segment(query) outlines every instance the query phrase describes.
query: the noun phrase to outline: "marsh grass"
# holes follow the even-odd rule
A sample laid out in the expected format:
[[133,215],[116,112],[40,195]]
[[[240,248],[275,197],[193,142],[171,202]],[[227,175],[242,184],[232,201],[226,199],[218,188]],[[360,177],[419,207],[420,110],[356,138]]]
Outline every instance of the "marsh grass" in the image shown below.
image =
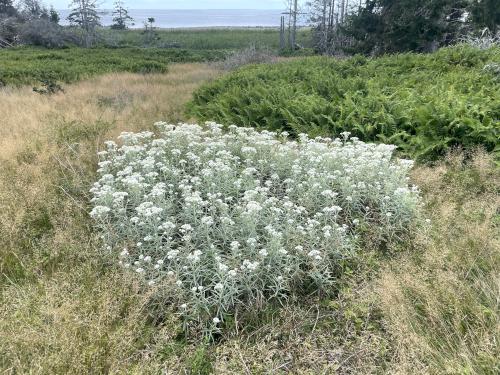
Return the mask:
[[[278,28],[193,28],[191,29],[161,29],[155,30],[158,37],[154,44],[159,47],[171,47],[198,50],[234,50],[243,49],[253,45],[275,49],[279,48],[280,39]],[[101,31],[103,45],[111,43],[115,46],[141,46],[144,42],[144,35],[143,30],[136,30],[132,29],[124,31],[117,31],[110,29],[105,29]],[[312,40],[310,30],[305,28],[299,30],[297,37],[298,43],[307,47],[312,47]]]
[[418,372],[459,374],[497,374],[500,369],[500,353],[498,343],[500,336],[499,302],[500,298],[500,246],[499,225],[500,203],[500,170],[496,168],[490,155],[479,151],[466,159],[462,153],[451,153],[444,162],[433,168],[422,167],[415,170],[413,179],[422,189],[426,197],[428,215],[432,221],[432,227],[417,240],[415,252],[405,254],[383,268],[376,289],[379,295],[386,328],[396,344],[395,368],[404,373],[417,370]]

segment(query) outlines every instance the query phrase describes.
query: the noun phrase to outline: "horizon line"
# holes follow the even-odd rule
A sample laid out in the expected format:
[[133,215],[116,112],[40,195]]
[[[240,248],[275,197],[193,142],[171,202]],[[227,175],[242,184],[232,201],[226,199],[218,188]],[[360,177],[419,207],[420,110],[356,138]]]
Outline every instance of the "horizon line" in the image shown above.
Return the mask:
[[[286,10],[286,8],[176,8],[178,9],[172,8],[126,8],[129,10],[170,10],[174,11],[185,10],[260,10],[264,11],[269,10]],[[71,8],[58,8],[55,10],[71,10]],[[113,8],[97,8],[100,10],[113,10]]]

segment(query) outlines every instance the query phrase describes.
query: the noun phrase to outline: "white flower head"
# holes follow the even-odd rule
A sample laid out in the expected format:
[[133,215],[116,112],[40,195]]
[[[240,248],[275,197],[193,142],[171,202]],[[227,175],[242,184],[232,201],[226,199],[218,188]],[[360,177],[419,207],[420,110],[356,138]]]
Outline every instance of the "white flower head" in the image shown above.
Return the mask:
[[[336,274],[340,254],[353,254],[365,227],[378,225],[384,234],[407,229],[419,206],[419,188],[409,185],[406,179],[412,163],[394,158],[395,147],[389,145],[364,143],[345,132],[335,139],[322,137],[310,138],[304,133],[289,141],[286,134],[234,126],[224,127],[215,123],[203,125],[158,123],[159,135],[148,132],[121,134],[119,145],[111,141],[99,155],[98,178],[90,190],[92,208],[90,213],[100,234],[104,253],[116,251],[118,264],[155,288],[173,287],[178,295],[181,315],[198,326],[210,326],[215,332],[222,321],[221,313],[234,313],[234,307],[247,303],[250,296],[266,299],[285,286],[291,289],[286,292],[293,294],[303,280],[313,280],[320,285],[328,285]],[[213,311],[215,316],[203,322],[206,311]],[[302,277],[294,278],[299,270]]]

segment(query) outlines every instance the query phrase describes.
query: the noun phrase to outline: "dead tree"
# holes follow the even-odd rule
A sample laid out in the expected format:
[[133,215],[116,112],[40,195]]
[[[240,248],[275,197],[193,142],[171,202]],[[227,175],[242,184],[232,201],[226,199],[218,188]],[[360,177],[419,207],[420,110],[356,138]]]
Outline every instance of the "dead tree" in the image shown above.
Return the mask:
[[289,48],[293,50],[296,49],[297,45],[296,41],[297,37],[297,22],[299,14],[304,14],[299,11],[298,0],[287,0],[287,5],[288,11],[281,14],[288,15],[288,40]]
[[283,50],[284,50],[286,46],[285,33],[285,17],[283,16],[281,16],[280,33],[280,49]]
[[72,0],[72,10],[67,18],[72,26],[78,26],[82,30],[83,36],[83,45],[87,48],[92,46],[96,38],[96,27],[100,26],[100,17],[97,8],[97,0]]

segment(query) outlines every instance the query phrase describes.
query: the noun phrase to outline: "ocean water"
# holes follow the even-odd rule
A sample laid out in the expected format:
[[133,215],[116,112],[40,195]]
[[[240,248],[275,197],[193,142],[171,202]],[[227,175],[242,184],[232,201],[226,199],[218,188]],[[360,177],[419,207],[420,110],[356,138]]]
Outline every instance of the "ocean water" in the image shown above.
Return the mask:
[[[229,10],[180,10],[136,9],[129,9],[130,16],[134,18],[134,25],[129,26],[132,28],[142,28],[149,17],[155,17],[155,26],[161,28],[230,27],[279,27],[282,10]],[[112,10],[101,10],[101,21],[104,26],[108,26],[112,24]],[[61,24],[68,24],[66,19],[70,10],[60,10]]]

